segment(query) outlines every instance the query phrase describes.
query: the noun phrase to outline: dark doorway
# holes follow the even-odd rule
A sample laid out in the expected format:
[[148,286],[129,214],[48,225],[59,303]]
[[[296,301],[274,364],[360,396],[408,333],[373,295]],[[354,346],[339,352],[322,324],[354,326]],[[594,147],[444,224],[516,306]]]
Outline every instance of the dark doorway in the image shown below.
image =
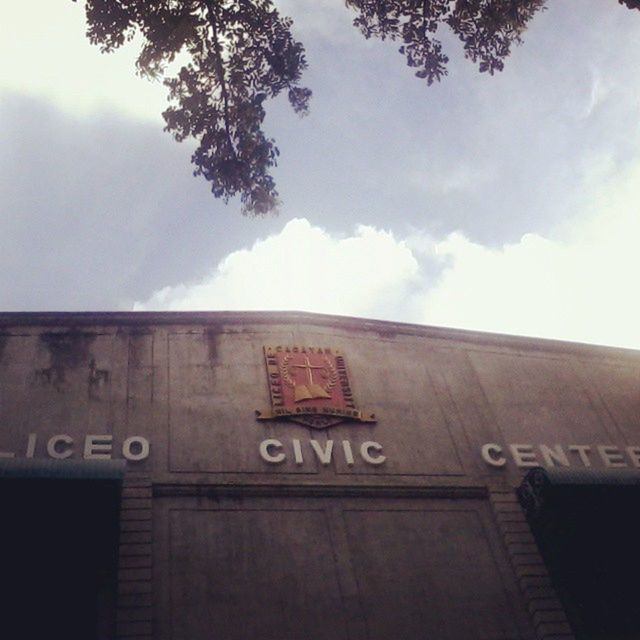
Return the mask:
[[620,470],[601,471],[535,470],[528,474],[518,492],[533,532],[577,640],[640,640],[640,619],[638,615],[640,560],[640,473]]
[[120,480],[84,477],[30,477],[23,468],[21,474],[10,473],[0,478],[0,576],[2,596],[0,600],[3,636],[27,640],[45,638],[64,638],[70,640],[107,640],[113,637],[119,524]]

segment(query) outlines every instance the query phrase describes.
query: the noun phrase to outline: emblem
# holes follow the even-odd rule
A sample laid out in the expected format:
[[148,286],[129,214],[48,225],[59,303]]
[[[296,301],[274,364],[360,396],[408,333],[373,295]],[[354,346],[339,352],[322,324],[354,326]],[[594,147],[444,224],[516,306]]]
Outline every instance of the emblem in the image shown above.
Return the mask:
[[271,402],[271,409],[266,411],[256,410],[256,416],[258,420],[279,419],[286,419],[315,428],[326,428],[344,421],[376,422],[375,414],[363,411],[356,408],[348,377],[344,356],[337,350],[327,348],[274,346],[264,346],[264,352]]

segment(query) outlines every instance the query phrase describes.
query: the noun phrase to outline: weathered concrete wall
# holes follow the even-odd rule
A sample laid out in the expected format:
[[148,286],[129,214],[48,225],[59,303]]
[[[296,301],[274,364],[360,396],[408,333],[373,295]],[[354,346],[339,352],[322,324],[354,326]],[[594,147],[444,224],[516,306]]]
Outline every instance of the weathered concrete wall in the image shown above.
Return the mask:
[[[563,454],[571,465],[635,464],[634,453],[625,448],[640,446],[640,355],[635,352],[300,314],[118,315],[7,315],[1,316],[0,365],[0,452],[46,457],[49,437],[67,433],[74,442],[58,441],[55,449],[82,458],[87,434],[113,436],[113,457],[122,457],[122,445],[129,436],[143,436],[152,444],[149,458],[130,465],[153,474],[154,481],[179,482],[201,479],[211,482],[415,483],[430,478],[451,480],[522,474],[518,463],[548,462],[539,445],[562,448],[550,461],[563,465]],[[357,405],[376,412],[377,424],[346,423],[322,431],[284,421],[258,422],[253,413],[270,405],[262,346],[266,344],[321,346],[343,351]],[[321,466],[308,440],[349,440],[355,448],[368,439],[382,444],[386,462],[377,466],[367,465],[357,455],[353,466],[347,465],[338,445],[331,466]],[[283,464],[269,465],[259,456],[258,446],[267,436],[282,441],[287,458]],[[489,442],[500,446],[486,453],[493,461],[508,460],[502,469],[483,460],[480,449]],[[296,465],[291,448],[292,438],[302,441],[304,463]],[[509,450],[511,444],[533,446],[525,449]],[[37,434],[36,442],[29,444],[29,434]],[[600,452],[598,446],[618,447]],[[590,451],[571,448],[590,445]]]
[[[628,351],[308,314],[213,313],[209,314],[0,314],[0,451],[4,457],[96,456],[128,457],[133,483],[124,525],[130,547],[122,570],[129,576],[124,597],[134,611],[123,612],[122,637],[209,638],[213,628],[219,638],[473,638],[571,637],[510,489],[532,463],[580,466],[640,466],[640,353]],[[344,354],[356,406],[376,413],[376,424],[346,423],[320,430],[287,421],[256,421],[255,411],[271,407],[263,345],[286,345],[338,349]],[[269,464],[258,451],[266,438],[281,442],[285,461]],[[377,441],[386,459],[383,464],[368,464],[358,453],[361,443]],[[322,464],[310,441],[321,449],[334,440],[331,464]],[[547,590],[540,606],[533,603],[532,589]],[[344,440],[356,452],[351,466],[344,455]],[[303,463],[295,460],[293,440],[300,442]],[[140,443],[150,442],[149,456],[142,456]],[[133,503],[144,493],[139,513]]]

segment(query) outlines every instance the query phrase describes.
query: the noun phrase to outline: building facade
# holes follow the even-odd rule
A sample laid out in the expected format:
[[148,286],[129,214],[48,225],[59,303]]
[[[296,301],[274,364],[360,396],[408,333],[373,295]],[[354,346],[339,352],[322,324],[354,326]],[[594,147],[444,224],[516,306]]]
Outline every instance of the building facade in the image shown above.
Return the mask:
[[570,640],[640,638],[640,625],[634,621],[636,587],[637,479],[640,466],[640,352],[305,313],[211,313],[160,313],[0,314],[0,498],[6,507],[0,539],[6,585],[12,589],[1,614],[16,638],[49,637],[148,640],[413,640]]

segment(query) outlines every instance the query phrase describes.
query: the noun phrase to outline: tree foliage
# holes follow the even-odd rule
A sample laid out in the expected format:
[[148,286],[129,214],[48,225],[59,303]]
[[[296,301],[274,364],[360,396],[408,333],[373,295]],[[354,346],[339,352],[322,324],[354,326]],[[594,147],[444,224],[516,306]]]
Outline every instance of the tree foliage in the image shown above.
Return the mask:
[[[274,140],[266,136],[262,128],[265,115],[264,102],[286,90],[289,102],[297,114],[306,115],[312,92],[299,83],[307,65],[304,46],[292,36],[292,19],[280,15],[272,0],[85,0],[89,41],[99,46],[103,52],[111,52],[140,33],[144,44],[137,60],[138,73],[153,78],[163,78],[169,92],[169,106],[163,114],[167,129],[179,142],[191,137],[199,143],[192,157],[195,175],[203,175],[211,184],[212,194],[226,200],[239,194],[244,214],[260,215],[277,209],[278,193],[270,170],[276,165],[279,152]],[[546,0],[342,0],[356,14],[352,21],[364,36],[397,41],[409,67],[416,68],[415,75],[430,84],[446,75],[448,59],[437,36],[441,29],[450,29],[462,42],[465,56],[490,75],[501,70],[513,44],[518,44],[530,20],[545,4]],[[177,59],[183,63],[175,76],[166,76],[167,66]],[[631,9],[640,9],[640,0],[618,0]]]
[[435,36],[442,27],[449,27],[462,41],[466,57],[479,64],[480,71],[492,74],[503,69],[504,59],[509,55],[512,44],[519,43],[529,21],[537,11],[543,8],[545,0],[346,0],[346,4],[357,12],[354,24],[367,39],[373,36],[402,41],[399,52],[405,55],[409,67],[418,68],[414,75],[426,80],[429,85],[446,75],[448,58],[442,49],[442,44]]
[[286,90],[293,109],[301,115],[307,112],[311,91],[298,84],[306,64],[303,45],[292,38],[290,18],[280,16],[270,0],[87,0],[86,7],[89,40],[107,53],[129,41],[139,31],[145,41],[137,61],[138,72],[149,77],[162,77],[168,64],[185,53],[188,60],[174,77],[166,77],[170,106],[163,114],[167,130],[179,141],[192,137],[199,143],[192,157],[196,175],[203,175],[210,183],[214,195],[226,199],[239,193],[244,213],[263,214],[276,208],[278,196],[270,170],[275,164],[279,153],[274,140],[263,134],[262,125],[265,116],[264,101]]

